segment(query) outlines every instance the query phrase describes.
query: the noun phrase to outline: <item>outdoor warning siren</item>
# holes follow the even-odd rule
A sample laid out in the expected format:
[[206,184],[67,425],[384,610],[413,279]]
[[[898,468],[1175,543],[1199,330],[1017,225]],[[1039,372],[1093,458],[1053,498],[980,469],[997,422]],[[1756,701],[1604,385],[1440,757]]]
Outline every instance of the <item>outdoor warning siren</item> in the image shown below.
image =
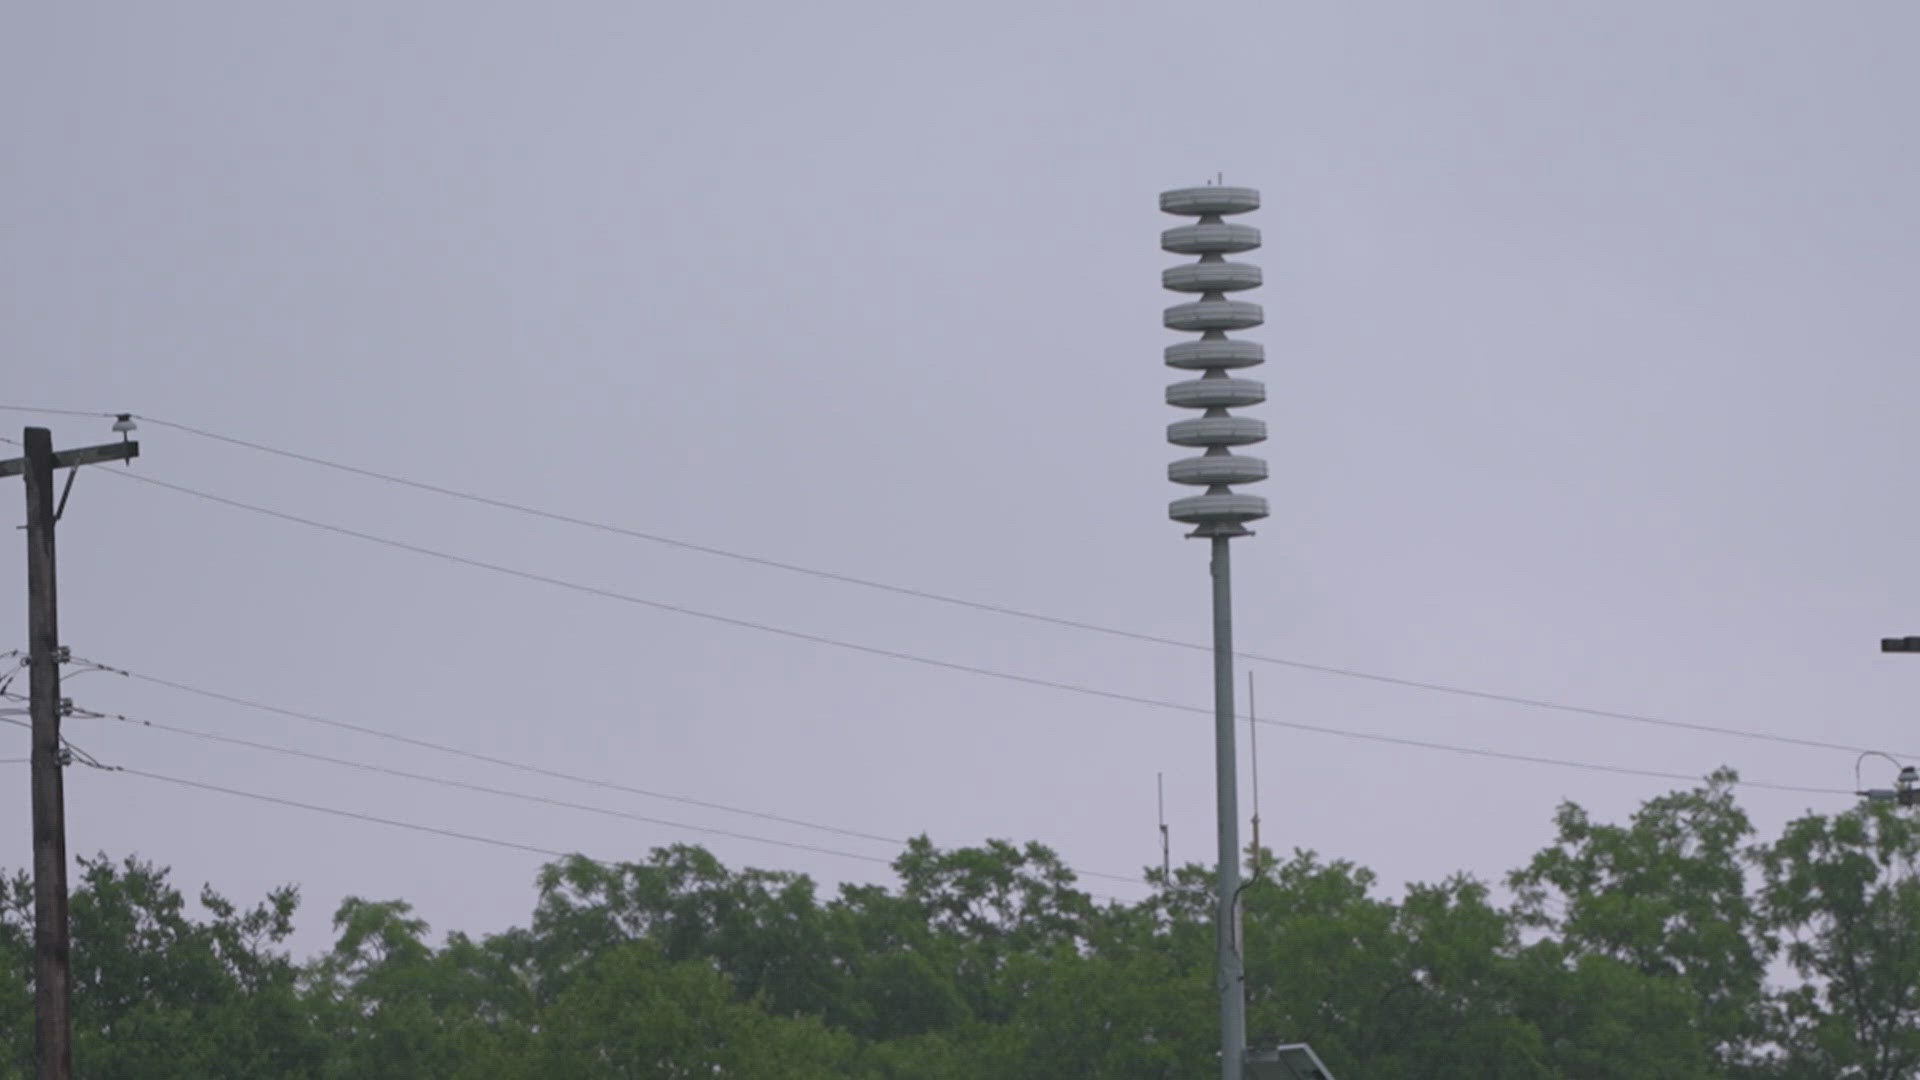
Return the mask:
[[1263,420],[1229,414],[1228,409],[1258,404],[1266,399],[1261,381],[1229,375],[1229,371],[1263,363],[1264,349],[1259,343],[1228,339],[1227,332],[1249,329],[1265,322],[1262,305],[1226,296],[1262,285],[1260,267],[1223,258],[1260,247],[1262,234],[1255,226],[1222,221],[1223,217],[1258,209],[1261,199],[1256,189],[1210,185],[1162,192],[1159,207],[1167,213],[1198,216],[1199,222],[1164,230],[1160,243],[1164,251],[1199,256],[1199,261],[1163,270],[1162,285],[1169,290],[1199,297],[1164,309],[1163,325],[1172,330],[1200,333],[1200,339],[1166,347],[1165,364],[1200,376],[1167,386],[1166,404],[1202,411],[1200,416],[1170,423],[1166,436],[1174,445],[1201,449],[1204,453],[1169,464],[1168,480],[1204,488],[1206,493],[1173,500],[1168,511],[1173,520],[1196,526],[1192,536],[1247,536],[1246,523],[1269,515],[1265,497],[1234,492],[1231,486],[1265,480],[1268,472],[1264,459],[1233,453],[1231,449],[1264,441],[1267,433]]

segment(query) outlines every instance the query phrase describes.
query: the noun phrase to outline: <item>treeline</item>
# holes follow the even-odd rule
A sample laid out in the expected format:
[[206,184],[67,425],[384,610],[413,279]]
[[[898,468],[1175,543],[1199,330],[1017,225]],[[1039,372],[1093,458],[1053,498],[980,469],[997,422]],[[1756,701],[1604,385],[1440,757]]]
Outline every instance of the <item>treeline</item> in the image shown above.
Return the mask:
[[[603,864],[575,857],[544,868],[530,925],[477,939],[454,933],[438,946],[405,902],[348,899],[335,915],[333,948],[304,963],[283,952],[298,898],[291,887],[244,908],[206,890],[192,909],[162,870],[134,859],[88,861],[73,896],[78,1074],[101,1080],[527,1078],[1200,1078],[1216,1072],[1209,877],[1202,866],[1179,867],[1147,900],[1129,905],[1093,900],[1048,849],[1036,844],[940,850],[921,840],[896,860],[897,887],[849,886],[824,897],[804,875],[725,867],[697,846],[657,849],[644,862]],[[1280,863],[1259,852],[1244,903],[1250,1028],[1260,1039],[1309,1041],[1342,1080],[1421,1078],[1910,1078],[1920,1074],[1920,832],[1899,810],[1872,808],[1796,820],[1771,842],[1759,842],[1721,773],[1699,789],[1650,800],[1626,824],[1598,824],[1575,805],[1558,812],[1558,839],[1510,877],[1507,904],[1466,876],[1382,898],[1368,870],[1302,853]],[[0,959],[17,974],[0,982],[0,1078],[31,1075],[31,887],[19,874],[0,891]]]

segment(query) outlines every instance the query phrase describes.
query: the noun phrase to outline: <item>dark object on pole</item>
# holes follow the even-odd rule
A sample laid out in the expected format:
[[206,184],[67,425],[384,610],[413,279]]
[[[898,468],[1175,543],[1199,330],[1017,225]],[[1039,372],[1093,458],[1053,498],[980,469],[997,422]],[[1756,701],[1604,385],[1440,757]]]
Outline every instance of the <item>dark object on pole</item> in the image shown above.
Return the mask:
[[1920,637],[1912,636],[1894,638],[1881,638],[1881,652],[1886,653],[1920,653]]
[[1171,887],[1170,831],[1165,818],[1164,803],[1164,773],[1156,773],[1159,828],[1163,860],[1163,881],[1165,887]]
[[70,947],[64,805],[59,667],[66,657],[59,643],[56,593],[54,470],[100,461],[127,460],[138,455],[138,443],[129,442],[54,453],[47,428],[27,428],[24,432],[24,457],[0,462],[0,477],[21,474],[25,482],[27,521],[29,711],[31,715],[31,822],[33,845],[35,919],[33,975],[35,990],[35,1051],[38,1080],[72,1080]]

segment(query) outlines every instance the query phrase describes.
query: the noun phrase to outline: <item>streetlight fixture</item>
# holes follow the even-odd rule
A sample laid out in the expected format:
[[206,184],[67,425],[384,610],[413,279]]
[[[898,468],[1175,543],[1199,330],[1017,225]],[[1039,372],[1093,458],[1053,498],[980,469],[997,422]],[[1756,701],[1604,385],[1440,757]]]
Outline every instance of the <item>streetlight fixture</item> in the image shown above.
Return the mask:
[[1223,257],[1259,248],[1262,236],[1256,227],[1222,220],[1260,207],[1259,192],[1251,188],[1209,185],[1162,192],[1159,207],[1170,214],[1197,216],[1198,222],[1164,230],[1161,240],[1163,251],[1200,257],[1196,262],[1163,270],[1164,288],[1199,297],[1164,309],[1163,323],[1168,329],[1199,333],[1199,339],[1167,346],[1164,356],[1168,366],[1200,375],[1168,386],[1167,404],[1202,411],[1199,416],[1175,421],[1166,429],[1169,442],[1203,452],[1168,465],[1170,481],[1205,488],[1203,493],[1173,500],[1169,517],[1195,528],[1187,535],[1211,540],[1218,857],[1215,920],[1223,1080],[1242,1080],[1247,1062],[1243,962],[1238,934],[1239,851],[1231,621],[1229,540],[1250,534],[1245,524],[1269,515],[1266,498],[1233,492],[1232,486],[1266,479],[1266,461],[1233,453],[1231,449],[1264,441],[1267,429],[1260,419],[1232,415],[1228,409],[1262,403],[1266,390],[1261,382],[1228,374],[1264,362],[1264,348],[1259,343],[1228,339],[1228,332],[1252,328],[1264,322],[1262,306],[1227,296],[1262,284],[1261,269]]
[[[1920,769],[1910,764],[1904,764],[1890,755],[1877,751],[1865,751],[1860,754],[1855,763],[1856,793],[1866,802],[1893,802],[1902,807],[1912,807],[1920,804]],[[1893,789],[1865,789],[1861,787],[1861,767],[1869,756],[1881,758],[1900,768]]]
[[[1893,801],[1904,807],[1920,806],[1920,771],[1910,764],[1901,768],[1894,789],[1879,789],[1861,790],[1856,792],[1869,802],[1880,801]],[[1920,653],[1920,636],[1881,638],[1881,652],[1886,653]],[[1856,762],[1856,787],[1858,783],[1859,762]]]
[[1893,802],[1902,807],[1913,807],[1920,804],[1920,769],[1908,764],[1902,768],[1892,789],[1863,789],[1855,792],[1868,802]]
[[1332,1075],[1307,1044],[1290,1044],[1267,1050],[1254,1051],[1247,1054],[1245,1080],[1333,1080]]

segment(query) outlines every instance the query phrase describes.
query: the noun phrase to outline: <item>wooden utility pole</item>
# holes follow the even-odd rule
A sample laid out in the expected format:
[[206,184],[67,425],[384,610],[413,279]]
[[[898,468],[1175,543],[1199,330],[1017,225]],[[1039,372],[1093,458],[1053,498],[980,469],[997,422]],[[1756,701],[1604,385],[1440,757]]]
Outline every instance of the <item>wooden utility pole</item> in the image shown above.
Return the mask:
[[35,902],[36,1055],[42,1080],[65,1080],[72,1075],[68,900],[61,734],[53,489],[54,465],[49,431],[30,427],[25,433],[26,468],[24,474],[27,503],[32,808]]
[[0,476],[23,473],[27,508],[28,619],[31,732],[31,788],[35,910],[34,957],[37,1077],[41,1080],[72,1080],[70,948],[63,781],[64,753],[60,730],[64,706],[60,696],[59,667],[66,659],[58,639],[55,558],[55,526],[67,494],[56,509],[53,491],[55,470],[99,461],[126,460],[138,455],[138,444],[130,441],[55,453],[47,428],[26,428],[23,458],[0,462]]

